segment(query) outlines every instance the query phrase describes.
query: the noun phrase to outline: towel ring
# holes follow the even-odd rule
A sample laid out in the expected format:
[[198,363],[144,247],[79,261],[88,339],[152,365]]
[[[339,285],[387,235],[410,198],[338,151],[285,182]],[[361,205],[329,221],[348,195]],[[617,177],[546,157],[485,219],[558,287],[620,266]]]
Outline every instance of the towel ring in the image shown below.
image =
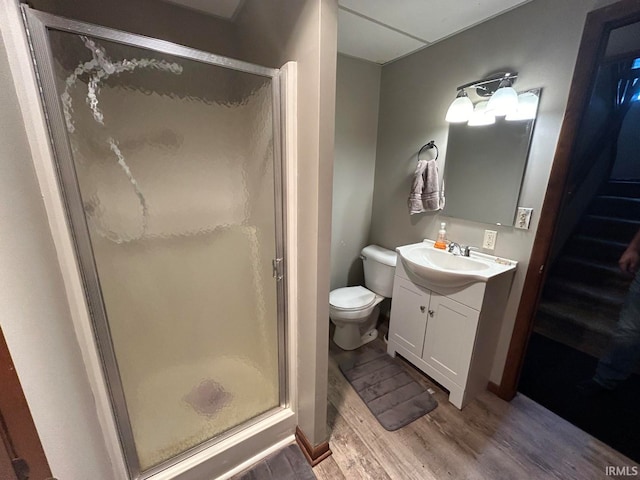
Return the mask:
[[439,155],[439,151],[437,146],[436,145],[434,140],[432,140],[424,145],[419,149],[418,156],[417,156],[419,161],[420,160],[420,156],[423,151],[426,150],[434,148],[436,149],[436,153],[435,160],[437,160]]

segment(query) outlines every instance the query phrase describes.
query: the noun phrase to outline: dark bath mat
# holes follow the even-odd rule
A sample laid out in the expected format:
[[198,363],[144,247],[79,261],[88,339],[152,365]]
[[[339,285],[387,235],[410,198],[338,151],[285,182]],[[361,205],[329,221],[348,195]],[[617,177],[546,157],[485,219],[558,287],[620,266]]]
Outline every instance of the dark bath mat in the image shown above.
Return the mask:
[[437,406],[437,402],[422,385],[413,380],[410,376],[398,362],[385,353],[378,353],[369,351],[339,365],[341,371],[382,426],[389,431],[394,431],[410,423],[431,411]]
[[244,473],[234,478],[237,480],[312,480],[317,479],[309,464],[296,444],[292,444],[273,454]]

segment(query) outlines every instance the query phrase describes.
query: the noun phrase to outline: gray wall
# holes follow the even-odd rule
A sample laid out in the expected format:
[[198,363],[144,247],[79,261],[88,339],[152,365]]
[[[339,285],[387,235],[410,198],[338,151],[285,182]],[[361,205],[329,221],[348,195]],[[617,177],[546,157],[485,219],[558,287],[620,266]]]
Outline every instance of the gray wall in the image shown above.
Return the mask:
[[331,233],[331,203],[334,139],[337,38],[337,0],[247,0],[237,21],[240,45],[244,60],[278,67],[288,61],[296,61],[298,70],[297,126],[298,134],[298,210],[296,219],[298,238],[298,283],[297,287],[298,317],[298,416],[299,426],[314,445],[326,440],[326,412],[328,365],[330,249]]
[[[572,195],[565,198],[559,215],[558,222],[551,251],[549,265],[553,265],[555,260],[579,223],[584,213],[590,205],[591,201],[602,185],[603,180],[609,175],[611,159],[611,143],[603,144],[599,154],[595,159],[590,157],[593,155],[593,142],[602,135],[602,131],[613,108],[613,94],[615,87],[612,82],[612,73],[610,68],[600,67],[587,108],[583,116],[576,140],[567,182],[574,191]],[[580,174],[585,175],[582,169],[590,162],[589,172],[580,180]]]
[[[491,381],[500,382],[545,191],[566,104],[575,61],[587,12],[597,3],[593,0],[536,0],[384,67],[382,73],[379,130],[374,195],[371,241],[389,248],[418,241],[424,238],[435,238],[441,220],[448,222],[448,236],[451,240],[472,245],[481,245],[485,228],[496,229],[498,233],[495,254],[519,261],[500,335]],[[417,149],[428,140],[434,139],[441,148],[441,156],[446,160],[447,125],[444,119],[447,108],[455,95],[457,86],[503,69],[515,69],[521,74],[516,84],[518,90],[543,87],[538,118],[522,188],[519,205],[534,208],[531,230],[526,231],[488,225],[431,214],[409,217],[406,201],[416,160]]]
[[381,66],[366,61],[339,55],[337,67],[336,114],[336,126],[333,189],[333,203],[331,257],[331,289],[347,286],[363,284],[363,270],[359,255],[361,249],[368,243],[371,221],[377,137]]

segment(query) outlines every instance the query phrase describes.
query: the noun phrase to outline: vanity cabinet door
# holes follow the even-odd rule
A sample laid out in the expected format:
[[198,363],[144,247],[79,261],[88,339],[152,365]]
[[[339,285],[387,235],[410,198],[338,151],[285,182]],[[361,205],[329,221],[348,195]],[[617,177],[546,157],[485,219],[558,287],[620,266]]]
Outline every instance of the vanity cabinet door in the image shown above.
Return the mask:
[[467,379],[475,341],[479,312],[469,307],[436,293],[432,293],[428,312],[429,316],[426,332],[422,359],[433,368],[460,386],[464,387]]
[[402,278],[396,276],[394,282],[393,297],[390,321],[389,339],[394,341],[418,357],[422,356],[423,345],[428,316],[430,291],[420,287]]

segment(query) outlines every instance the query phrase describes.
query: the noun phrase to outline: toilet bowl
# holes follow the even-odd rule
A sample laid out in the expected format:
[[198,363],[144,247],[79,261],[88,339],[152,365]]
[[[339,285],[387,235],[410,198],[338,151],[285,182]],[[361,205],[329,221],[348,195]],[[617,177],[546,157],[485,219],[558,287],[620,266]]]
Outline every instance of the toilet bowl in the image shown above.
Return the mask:
[[380,310],[378,306],[385,298],[361,286],[338,288],[330,293],[330,317],[336,328],[333,338],[334,342],[341,348],[345,350],[353,350],[373,340],[377,337],[376,325]]
[[336,328],[333,337],[334,343],[344,350],[353,350],[375,339],[378,333],[376,327],[380,311],[379,304],[386,298],[391,297],[396,261],[396,252],[374,245],[363,248],[360,257],[363,261],[366,286],[356,286],[339,288],[330,292],[329,299],[330,306],[329,315]]

